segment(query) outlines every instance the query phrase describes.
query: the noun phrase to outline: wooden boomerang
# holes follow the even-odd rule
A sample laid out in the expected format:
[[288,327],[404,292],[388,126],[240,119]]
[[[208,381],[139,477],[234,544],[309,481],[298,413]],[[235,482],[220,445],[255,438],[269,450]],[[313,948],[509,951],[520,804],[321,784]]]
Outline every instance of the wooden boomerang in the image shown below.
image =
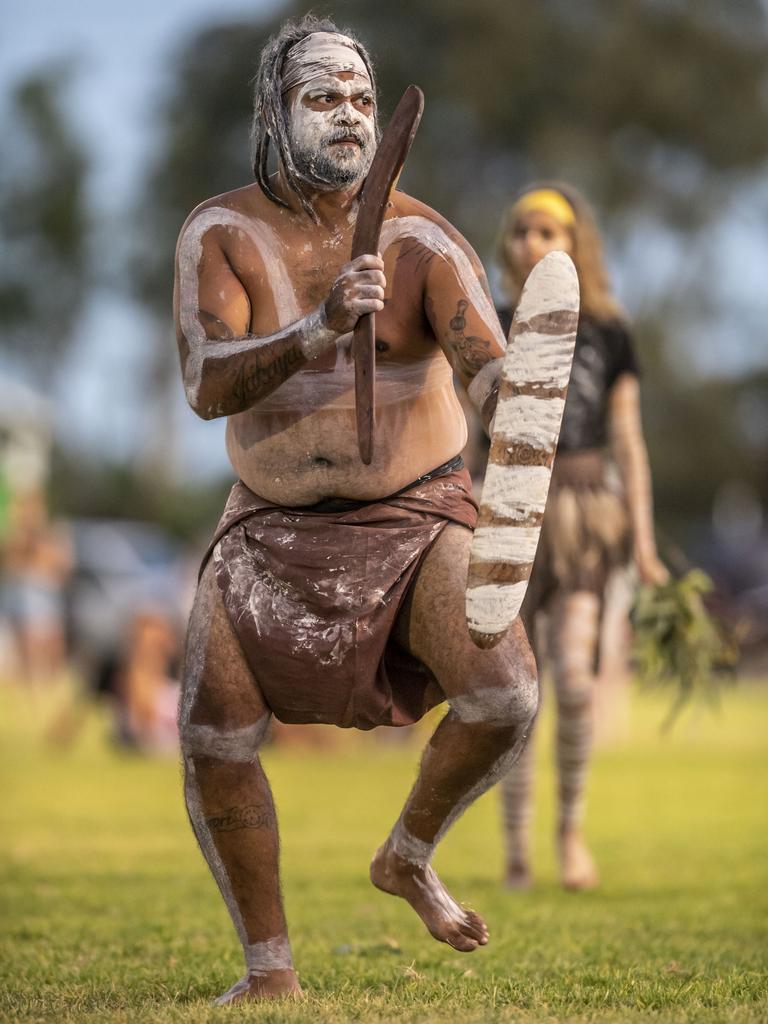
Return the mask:
[[551,252],[538,262],[528,277],[515,312],[502,368],[489,456],[483,488],[478,521],[471,548],[467,582],[466,611],[470,636],[478,648],[492,648],[500,641],[517,616],[522,605],[537,548],[573,358],[579,306],[578,278],[572,260],[563,252]]
[[[424,95],[417,86],[411,85],[406,90],[399,102],[382,136],[361,193],[357,219],[352,244],[352,260],[363,254],[373,254],[377,252],[383,220],[391,192],[399,176],[412,143],[423,111]],[[354,329],[353,350],[355,365],[355,396],[358,443],[361,459],[368,466],[372,461],[375,406],[374,378],[375,364],[375,315],[371,313],[360,317]]]

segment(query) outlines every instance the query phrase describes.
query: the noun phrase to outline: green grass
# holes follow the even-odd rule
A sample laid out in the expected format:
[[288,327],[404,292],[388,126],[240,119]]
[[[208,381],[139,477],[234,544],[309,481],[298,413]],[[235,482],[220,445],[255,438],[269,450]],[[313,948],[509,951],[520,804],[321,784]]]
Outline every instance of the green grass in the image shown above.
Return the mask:
[[670,736],[657,732],[665,707],[655,698],[636,699],[631,734],[622,744],[598,750],[593,771],[588,829],[603,875],[603,888],[591,894],[570,895],[558,889],[551,846],[552,808],[548,744],[541,743],[536,847],[538,884],[530,894],[507,893],[498,885],[502,863],[495,793],[484,797],[451,832],[435,863],[457,895],[487,914],[492,944],[468,956],[432,941],[407,906],[372,889],[367,880],[367,860],[396,815],[412,778],[418,751],[348,736],[334,753],[270,749],[265,758],[281,816],[285,895],[294,951],[307,1001],[215,1010],[210,1001],[241,974],[240,954],[223,905],[196,849],[183,812],[177,764],[117,755],[105,747],[103,722],[94,717],[73,751],[47,750],[40,737],[57,693],[32,708],[12,687],[0,687],[0,872],[0,1021],[199,1022],[238,1019],[271,1022],[439,1022],[551,1021],[768,1022],[766,856],[768,687],[744,686],[727,695],[721,714],[686,712]]

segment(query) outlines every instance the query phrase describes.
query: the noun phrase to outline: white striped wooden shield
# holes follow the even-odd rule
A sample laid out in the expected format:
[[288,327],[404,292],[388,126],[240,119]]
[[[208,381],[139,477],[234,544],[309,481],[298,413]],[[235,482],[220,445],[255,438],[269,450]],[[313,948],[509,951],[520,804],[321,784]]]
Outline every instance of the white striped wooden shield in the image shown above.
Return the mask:
[[524,598],[539,538],[572,363],[578,319],[579,299],[578,277],[571,258],[563,252],[550,252],[538,262],[527,279],[510,330],[503,366],[479,515],[469,562],[466,602],[467,623],[474,644],[485,649],[497,645],[517,616]]

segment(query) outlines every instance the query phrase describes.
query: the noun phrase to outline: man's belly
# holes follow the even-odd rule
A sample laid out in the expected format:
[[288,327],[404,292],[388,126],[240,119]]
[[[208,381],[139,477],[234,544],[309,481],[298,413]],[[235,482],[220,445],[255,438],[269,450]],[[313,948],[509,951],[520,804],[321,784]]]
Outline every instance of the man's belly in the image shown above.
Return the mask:
[[229,418],[227,432],[227,450],[235,472],[252,491],[277,504],[292,506],[307,505],[330,497],[371,500],[389,495],[459,453],[467,442],[467,423],[454,389],[449,365],[444,359],[425,362],[421,367],[377,366],[377,403],[373,463],[364,466],[358,452],[354,403],[353,377],[348,367],[340,373],[299,373],[253,409]]

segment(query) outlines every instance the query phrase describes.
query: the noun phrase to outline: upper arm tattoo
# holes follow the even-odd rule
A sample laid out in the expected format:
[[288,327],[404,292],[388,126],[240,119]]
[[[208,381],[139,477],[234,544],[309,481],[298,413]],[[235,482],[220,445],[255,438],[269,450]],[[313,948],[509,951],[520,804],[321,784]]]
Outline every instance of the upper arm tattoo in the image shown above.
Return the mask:
[[491,341],[477,336],[466,334],[466,318],[465,314],[469,304],[467,299],[463,298],[457,302],[456,312],[449,322],[449,333],[447,339],[447,343],[455,358],[457,370],[465,376],[474,377],[483,366],[493,359]]

